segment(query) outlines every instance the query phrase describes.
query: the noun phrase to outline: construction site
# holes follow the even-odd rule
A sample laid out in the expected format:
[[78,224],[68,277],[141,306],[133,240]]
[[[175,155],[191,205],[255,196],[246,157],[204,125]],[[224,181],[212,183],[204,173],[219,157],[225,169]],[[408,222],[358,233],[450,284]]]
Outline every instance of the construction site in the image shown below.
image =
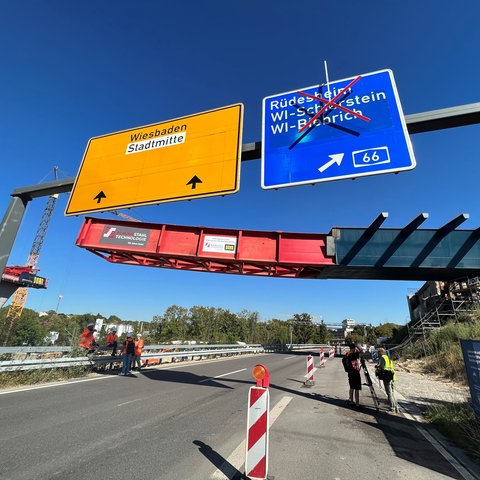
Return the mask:
[[[401,228],[381,228],[388,217],[388,212],[381,212],[366,228],[334,227],[327,233],[305,233],[212,228],[139,222],[127,215],[116,212],[125,201],[109,206],[99,205],[105,195],[101,188],[99,193],[88,201],[95,206],[68,213],[73,215],[103,211],[112,211],[123,220],[108,220],[85,217],[76,242],[77,246],[111,263],[147,267],[229,274],[306,279],[405,280],[426,282],[416,293],[407,298],[410,318],[409,339],[424,337],[428,331],[477,308],[479,293],[480,251],[479,230],[458,229],[470,216],[463,212],[439,228],[420,228],[430,215],[423,211]],[[13,295],[8,311],[4,330],[0,334],[0,345],[7,345],[24,308],[29,288],[48,288],[48,278],[38,275],[37,263],[49,223],[59,194],[74,191],[75,178],[58,180],[56,166],[54,182],[15,189],[0,227],[0,308]],[[478,103],[407,116],[405,120],[410,134],[479,123]],[[28,203],[39,197],[49,197],[25,265],[6,265]],[[240,162],[261,158],[262,142],[239,145]]]

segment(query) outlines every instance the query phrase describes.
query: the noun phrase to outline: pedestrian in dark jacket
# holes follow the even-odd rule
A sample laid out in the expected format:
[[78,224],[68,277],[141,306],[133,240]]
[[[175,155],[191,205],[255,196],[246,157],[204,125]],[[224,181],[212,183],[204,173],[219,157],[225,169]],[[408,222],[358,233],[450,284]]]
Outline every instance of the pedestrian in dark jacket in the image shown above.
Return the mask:
[[350,366],[348,371],[349,393],[349,399],[348,401],[349,405],[355,408],[361,408],[359,401],[359,395],[362,385],[360,373],[361,367],[361,360],[360,362],[361,350],[354,344],[352,344],[348,347],[350,348],[346,355],[348,357]]
[[135,345],[131,333],[127,333],[125,342],[123,343],[122,358],[122,369],[119,375],[124,376],[128,375],[130,372],[132,358],[135,352]]

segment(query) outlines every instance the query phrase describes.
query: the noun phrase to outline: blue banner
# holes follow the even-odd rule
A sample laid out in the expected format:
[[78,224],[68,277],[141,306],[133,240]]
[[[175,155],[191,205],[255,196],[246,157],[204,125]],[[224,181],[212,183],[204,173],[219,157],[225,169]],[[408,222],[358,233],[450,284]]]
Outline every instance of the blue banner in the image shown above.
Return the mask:
[[460,340],[469,384],[472,402],[478,423],[480,423],[480,341],[468,340]]

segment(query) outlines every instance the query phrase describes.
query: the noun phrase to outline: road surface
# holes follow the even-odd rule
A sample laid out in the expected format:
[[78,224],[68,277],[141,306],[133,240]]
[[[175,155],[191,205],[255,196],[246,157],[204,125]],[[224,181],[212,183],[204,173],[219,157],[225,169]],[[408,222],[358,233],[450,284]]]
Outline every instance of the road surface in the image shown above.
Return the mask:
[[[211,361],[170,364],[149,368],[128,378],[109,373],[61,383],[0,392],[0,477],[5,480],[94,480],[104,479],[127,480],[175,480],[244,479],[245,442],[247,423],[247,403],[249,388],[255,384],[251,369],[260,362],[270,371],[270,430],[268,478],[278,480],[306,479],[349,480],[353,478],[434,480],[439,479],[471,480],[479,477],[464,475],[435,448],[423,434],[414,420],[403,415],[391,416],[375,409],[368,387],[363,387],[361,400],[366,407],[359,411],[346,407],[347,379],[339,358],[332,359],[314,372],[314,385],[306,386],[306,353],[246,355]],[[320,358],[315,351],[315,366]],[[387,407],[382,396],[382,410]]]

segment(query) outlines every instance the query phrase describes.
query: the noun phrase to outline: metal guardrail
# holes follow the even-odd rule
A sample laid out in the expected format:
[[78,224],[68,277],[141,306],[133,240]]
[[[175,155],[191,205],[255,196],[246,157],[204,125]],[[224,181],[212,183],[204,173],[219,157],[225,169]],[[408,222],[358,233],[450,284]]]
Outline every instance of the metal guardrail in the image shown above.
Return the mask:
[[284,352],[295,351],[310,350],[314,350],[322,348],[326,349],[330,349],[332,345],[324,344],[270,344],[266,345],[263,345],[264,350],[269,353],[274,352]]
[[[101,348],[106,354],[80,357],[74,357],[62,356],[70,353],[74,348],[67,346],[57,347],[0,347],[0,357],[8,356],[17,357],[9,360],[0,361],[0,372],[22,371],[40,369],[64,368],[77,366],[92,367],[92,368],[121,363],[121,355],[113,356],[109,354],[112,348]],[[192,359],[200,360],[206,357],[224,356],[244,354],[257,354],[266,352],[260,344],[246,345],[225,345],[160,345],[146,346],[142,354],[142,360],[170,358],[174,361]],[[61,354],[61,357],[51,358],[45,358],[46,355]]]
[[[63,346],[25,346],[23,347],[0,347],[0,358],[13,357],[8,360],[0,361],[0,372],[25,371],[29,370],[77,367],[105,368],[107,366],[114,368],[121,364],[121,355],[114,356],[110,355],[111,347],[100,347],[101,354],[96,354],[92,356],[73,357],[67,356],[79,347]],[[185,344],[177,345],[166,344],[145,346],[142,356],[142,360],[160,359],[160,364],[164,358],[173,362],[189,360],[201,360],[210,357],[278,352],[300,351],[328,349],[332,346],[325,344],[274,344],[270,345],[250,344],[192,345]]]

